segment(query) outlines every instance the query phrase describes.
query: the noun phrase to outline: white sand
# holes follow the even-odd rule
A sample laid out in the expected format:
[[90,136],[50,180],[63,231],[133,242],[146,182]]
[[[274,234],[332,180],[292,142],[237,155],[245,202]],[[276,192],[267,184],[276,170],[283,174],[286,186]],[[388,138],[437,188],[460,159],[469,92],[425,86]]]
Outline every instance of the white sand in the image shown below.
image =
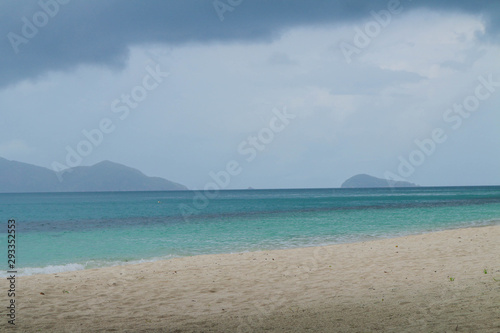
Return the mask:
[[[126,331],[135,332],[350,332],[500,332],[500,226],[461,229],[386,240],[311,248],[238,254],[207,255],[141,264],[56,274],[21,277],[17,280],[17,331],[66,332]],[[0,329],[7,327],[6,307],[8,300],[5,291],[0,296],[3,311]]]

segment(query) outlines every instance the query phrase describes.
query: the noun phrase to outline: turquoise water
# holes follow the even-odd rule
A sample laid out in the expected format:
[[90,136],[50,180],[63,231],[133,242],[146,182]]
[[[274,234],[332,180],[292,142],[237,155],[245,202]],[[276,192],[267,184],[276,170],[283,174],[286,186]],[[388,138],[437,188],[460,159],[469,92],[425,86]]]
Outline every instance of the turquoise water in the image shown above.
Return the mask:
[[[500,187],[448,187],[444,188],[371,189],[320,189],[223,191],[216,193],[192,192],[140,192],[0,194],[0,217],[4,226],[0,230],[0,246],[7,256],[7,219],[16,219],[16,262],[19,275],[56,272],[107,266],[202,254],[227,253],[333,244],[391,237],[463,227],[500,224]],[[8,269],[4,259],[4,272]]]

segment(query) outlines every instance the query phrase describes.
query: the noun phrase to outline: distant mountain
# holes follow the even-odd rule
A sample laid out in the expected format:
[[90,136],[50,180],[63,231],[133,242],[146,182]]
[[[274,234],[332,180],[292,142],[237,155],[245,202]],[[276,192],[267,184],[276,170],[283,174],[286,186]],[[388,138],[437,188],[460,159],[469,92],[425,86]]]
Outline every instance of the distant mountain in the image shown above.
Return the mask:
[[27,192],[90,192],[113,191],[155,191],[188,190],[185,186],[157,177],[148,177],[138,170],[116,163],[108,161],[104,161],[91,166],[82,166],[73,168],[62,174],[62,181],[60,181],[55,172],[49,169],[25,163],[0,158],[0,193]]
[[55,172],[48,169],[29,164],[14,161],[10,161],[0,157],[0,193],[13,192],[41,192],[52,191],[60,184]]
[[417,185],[409,182],[388,180],[374,177],[366,174],[358,174],[346,180],[341,186],[341,188],[370,188],[393,187],[415,187],[419,185]]

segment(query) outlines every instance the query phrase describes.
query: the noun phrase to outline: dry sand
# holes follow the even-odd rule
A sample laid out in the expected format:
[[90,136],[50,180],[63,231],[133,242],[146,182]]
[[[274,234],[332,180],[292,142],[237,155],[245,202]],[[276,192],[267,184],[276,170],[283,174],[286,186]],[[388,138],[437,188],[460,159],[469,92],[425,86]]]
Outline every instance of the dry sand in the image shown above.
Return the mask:
[[[248,253],[198,256],[157,262],[65,273],[18,277],[16,332],[94,332],[101,331],[152,332],[459,332],[500,332],[500,225],[480,228],[460,229],[385,240],[311,248]],[[7,331],[6,307],[2,305],[2,321],[0,330]],[[1,304],[8,305],[7,292],[1,292]]]

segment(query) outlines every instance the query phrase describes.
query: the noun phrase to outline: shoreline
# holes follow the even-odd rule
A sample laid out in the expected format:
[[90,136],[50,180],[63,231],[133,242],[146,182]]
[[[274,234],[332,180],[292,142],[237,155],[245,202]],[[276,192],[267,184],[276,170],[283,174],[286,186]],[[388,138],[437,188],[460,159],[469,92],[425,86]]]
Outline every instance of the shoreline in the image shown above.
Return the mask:
[[[18,319],[16,325],[22,331],[64,331],[73,330],[85,332],[102,330],[195,332],[199,331],[248,332],[266,330],[280,332],[327,331],[430,331],[485,331],[500,332],[498,309],[500,302],[500,225],[493,225],[440,231],[402,237],[324,246],[227,254],[213,254],[176,258],[166,260],[50,274],[41,274],[18,277],[17,308]],[[1,303],[8,304],[7,296],[2,294]]]
[[[96,269],[100,269],[121,266],[126,266],[165,261],[174,259],[187,258],[209,255],[228,255],[245,253],[262,252],[303,249],[360,243],[377,241],[397,238],[417,236],[433,233],[447,231],[462,229],[479,228],[495,226],[500,226],[500,219],[491,219],[493,220],[468,222],[466,225],[459,225],[442,229],[418,231],[414,233],[394,235],[396,234],[377,236],[367,236],[351,241],[341,242],[330,244],[320,244],[305,246],[287,247],[283,248],[267,249],[248,250],[241,252],[227,252],[199,254],[167,257],[158,257],[135,259],[127,261],[114,260],[97,267],[86,267],[87,263],[91,261],[100,261],[98,260],[89,260],[85,263],[69,263],[57,265],[51,265],[40,267],[32,267],[20,268],[24,270],[28,269],[36,272],[27,274],[23,273],[17,275],[20,277],[28,276],[47,275],[60,274],[68,272],[76,272]],[[67,266],[82,267],[77,269],[42,272],[49,268],[69,267]],[[2,278],[9,276],[2,273],[0,276]]]

